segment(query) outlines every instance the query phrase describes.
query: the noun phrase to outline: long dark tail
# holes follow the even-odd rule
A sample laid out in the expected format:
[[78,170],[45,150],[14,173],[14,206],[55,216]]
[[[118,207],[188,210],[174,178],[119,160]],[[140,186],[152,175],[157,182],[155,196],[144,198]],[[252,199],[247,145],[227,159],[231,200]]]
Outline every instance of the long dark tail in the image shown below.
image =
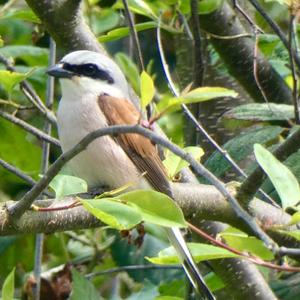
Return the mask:
[[180,259],[187,276],[198,294],[203,296],[205,299],[212,300],[216,299],[205,283],[195,262],[189,250],[181,232],[179,228],[167,228],[167,234],[171,244],[175,249]]

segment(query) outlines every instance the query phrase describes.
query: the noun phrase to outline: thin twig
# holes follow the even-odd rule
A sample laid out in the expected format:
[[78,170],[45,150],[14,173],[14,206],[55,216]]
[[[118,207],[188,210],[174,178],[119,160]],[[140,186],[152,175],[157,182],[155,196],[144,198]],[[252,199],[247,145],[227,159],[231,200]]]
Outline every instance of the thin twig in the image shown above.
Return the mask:
[[58,147],[60,147],[60,142],[52,136],[48,135],[42,131],[24,121],[24,120],[18,118],[12,115],[0,110],[0,116],[13,123],[19,126],[36,137],[40,140],[45,141],[48,143],[49,143]]
[[[214,238],[199,228],[188,222],[188,224],[189,228],[202,237],[213,244],[224,249],[225,249],[246,259],[257,265],[263,266],[268,268],[278,270],[276,271],[296,272],[300,272],[300,267],[284,266],[279,265],[271,263],[260,258],[256,256],[251,255],[245,252],[242,252],[229,246],[218,240]],[[277,254],[280,249],[279,247],[276,251]]]
[[[28,99],[39,111],[42,115],[48,119],[51,123],[55,125],[56,123],[56,118],[52,111],[47,109],[47,108],[44,104],[40,98],[31,86],[25,79],[24,81],[20,82],[20,88],[24,94]],[[7,70],[14,72],[16,71],[11,61],[1,54],[0,55],[0,63],[4,64]]]
[[180,265],[152,265],[146,264],[148,265],[136,265],[124,266],[113,268],[107,270],[99,271],[91,273],[85,275],[85,277],[89,279],[97,276],[111,274],[118,273],[126,271],[130,271],[147,270],[157,270],[159,271],[167,269],[173,269],[178,270],[182,269],[182,266]]
[[281,247],[278,249],[278,253],[281,255],[287,255],[291,257],[300,257],[300,249],[298,248],[293,248]]
[[144,61],[143,62],[143,57],[139,41],[136,29],[135,28],[134,20],[133,19],[128,5],[127,0],[122,0],[124,7],[127,19],[128,19],[130,32],[132,37],[136,53],[137,59],[139,63],[141,70],[145,70]]
[[[2,159],[0,159],[0,165],[4,168],[10,172],[23,180],[30,185],[33,186],[37,183],[36,182],[33,178],[26,174],[16,167],[8,163]],[[44,194],[49,197],[53,197],[53,194],[45,190],[43,193]]]
[[185,34],[186,33],[189,40],[193,40],[193,35],[191,31],[190,27],[187,20],[185,16],[180,10],[176,10],[177,16],[178,14],[178,18],[180,22],[181,25],[182,23],[184,30]]
[[153,132],[138,125],[133,126],[125,125],[116,125],[94,131],[85,136],[80,142],[71,149],[60,156],[51,166],[46,173],[30,191],[25,194],[21,200],[8,209],[9,215],[13,218],[18,218],[23,215],[25,211],[29,208],[34,201],[66,163],[75,156],[82,151],[95,139],[107,135],[112,135],[128,133],[134,133],[142,135],[149,139],[154,143],[162,146],[168,149],[175,154],[188,162],[194,170],[197,176],[202,176],[205,178],[219,190],[224,197],[226,197],[238,217],[248,226],[250,230],[264,242],[271,249],[278,247],[275,243],[258,225],[254,218],[244,211],[237,201],[226,188],[226,186],[220,181],[214,175],[198,162],[189,154],[183,151],[181,148],[165,139]]
[[[238,174],[243,177],[247,179],[247,175],[238,165],[231,157],[228,152],[221,147],[210,135],[201,124],[195,117],[185,104],[180,105],[187,116],[193,123],[195,127],[199,130],[212,145],[229,163]],[[160,28],[160,21],[157,30],[157,40],[158,48],[163,69],[167,79],[168,84],[172,92],[175,97],[179,97],[180,95],[172,79],[169,69],[169,67],[166,61],[164,53],[161,39]],[[279,205],[262,190],[260,188],[259,192],[267,201],[275,206],[279,207]]]
[[223,40],[228,40],[237,39],[245,37],[251,37],[253,36],[249,33],[243,33],[234,35],[226,36],[221,36],[207,31],[202,29],[207,35],[208,38],[212,37],[213,38]]
[[295,120],[296,124],[300,124],[299,105],[298,84],[298,78],[297,73],[295,69],[295,63],[293,53],[294,51],[293,42],[295,39],[296,34],[295,30],[295,26],[296,16],[292,14],[290,15],[289,30],[289,40],[288,38],[289,44],[289,50],[288,48],[292,76],[293,82],[293,88],[292,92],[293,98],[294,111],[295,115]]
[[253,57],[253,75],[257,86],[266,103],[269,103],[269,101],[265,92],[261,84],[260,83],[259,77],[258,62],[258,42],[257,33],[258,33],[256,29],[253,30],[254,34],[254,36],[255,42],[254,40]]
[[29,110],[36,109],[36,107],[34,106],[24,106],[14,102],[15,101],[9,100],[0,99],[0,105],[5,105],[10,106],[16,109],[17,111],[22,110]]
[[[43,253],[44,237],[44,233],[40,233],[36,235],[35,248],[34,267],[34,271],[35,283],[33,291],[33,300],[40,300],[41,282],[41,274]],[[46,106],[49,111],[53,110],[52,109],[54,96],[54,77],[48,76],[46,94]],[[41,174],[44,175],[47,171],[49,164],[50,144],[44,141],[43,140],[42,151]],[[56,54],[56,48],[55,43],[52,38],[50,38],[49,61],[49,67],[55,64]],[[44,126],[44,133],[51,136],[51,131],[52,125],[46,118]]]
[[[137,32],[135,26],[133,18],[131,12],[130,12],[127,0],[122,0],[127,18],[128,19],[130,32],[131,39],[133,43],[138,62],[139,62],[140,68],[143,72],[145,69],[145,67],[143,57],[139,40]],[[149,103],[146,107],[147,117],[149,120],[151,116],[151,107]]]
[[[261,5],[259,4],[257,0],[249,0],[249,1],[257,11],[265,20],[280,39],[285,47],[289,52],[289,45],[288,40],[285,35],[281,30],[280,28],[265,11]],[[300,59],[297,52],[293,51],[293,54],[295,62],[296,63],[299,70],[300,70]]]
[[252,28],[254,28],[261,33],[264,33],[262,29],[257,26],[258,25],[254,23],[251,18],[243,9],[239,4],[237,1],[238,0],[232,0],[233,6],[233,8],[237,10],[238,12],[242,14],[244,18],[245,18]]

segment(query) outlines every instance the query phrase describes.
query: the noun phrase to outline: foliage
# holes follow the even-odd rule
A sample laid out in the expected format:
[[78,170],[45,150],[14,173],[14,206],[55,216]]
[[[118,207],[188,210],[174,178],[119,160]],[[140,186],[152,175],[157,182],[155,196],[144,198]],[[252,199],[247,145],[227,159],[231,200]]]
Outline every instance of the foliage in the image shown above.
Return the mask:
[[[151,103],[154,112],[152,116],[165,131],[169,139],[178,144],[197,160],[202,162],[217,176],[228,180],[232,167],[220,152],[207,150],[205,144],[185,146],[185,130],[187,122],[181,108],[183,104],[200,110],[207,105],[213,107],[217,102],[229,97],[235,105],[231,108],[225,104],[221,119],[215,121],[218,127],[229,132],[233,136],[224,143],[223,148],[249,172],[257,165],[261,166],[268,178],[263,187],[273,196],[275,192],[279,195],[282,210],[292,209],[293,215],[289,225],[299,224],[299,151],[290,156],[284,164],[276,159],[269,151],[278,147],[296,128],[294,106],[286,104],[264,103],[250,103],[239,105],[241,97],[250,98],[240,87],[235,91],[236,81],[221,55],[212,46],[212,40],[224,35],[220,32],[214,36],[202,30],[202,39],[206,38],[207,47],[205,51],[208,73],[204,86],[195,87],[191,84],[177,97],[172,96],[153,41],[155,32],[159,24],[162,31],[164,51],[176,86],[181,86],[178,64],[183,37],[190,39],[188,23],[192,23],[190,1],[128,0],[130,10],[135,17],[135,28],[139,35],[146,68],[141,73],[133,57],[129,40],[130,29],[125,21],[123,1],[86,0],[83,6],[86,21],[97,36],[98,41],[104,44],[124,72],[134,91],[140,96],[142,110]],[[98,229],[60,233],[46,236],[42,262],[43,270],[51,270],[70,261],[76,268],[71,269],[70,299],[158,299],[162,300],[183,299],[186,293],[184,275],[181,269],[168,269],[168,264],[178,264],[179,260],[174,251],[168,244],[163,227],[187,228],[187,223],[181,210],[170,197],[155,191],[138,191],[104,194],[96,199],[78,199],[84,208],[106,225]],[[0,9],[0,55],[6,57],[15,68],[15,72],[7,71],[4,65],[0,65],[0,110],[10,113],[43,130],[45,124],[44,119],[26,98],[19,84],[26,79],[41,98],[45,102],[47,78],[45,74],[49,59],[49,36],[41,21],[23,1],[2,1]],[[30,283],[28,276],[33,271],[34,255],[34,234],[20,236],[0,237],[0,278],[3,300],[13,299],[14,293]],[[0,123],[1,140],[0,147],[0,158],[16,166],[36,180],[41,176],[42,143],[26,131],[1,118]],[[246,6],[246,11],[265,31],[257,35],[257,47],[291,90],[294,85],[288,51],[279,37],[270,30],[255,11]],[[277,257],[258,239],[230,226],[217,236],[230,247],[266,261],[276,261]],[[81,179],[70,175],[60,174],[54,178],[49,186],[55,193],[56,202],[67,195],[87,192],[87,184]],[[28,190],[29,185],[0,167],[0,194],[3,199],[18,199]],[[296,299],[300,292],[286,289],[299,281],[297,275],[286,278],[284,272],[276,274],[266,270],[266,276],[275,292],[283,299]],[[188,243],[197,262],[241,256],[217,246],[200,243]],[[266,11],[284,28],[287,23],[287,13],[296,10],[295,1],[274,0],[261,2]],[[166,152],[164,163],[170,178],[177,180],[182,169],[188,166],[187,162],[170,152]],[[86,274],[132,265],[149,266],[151,262],[167,268],[119,271],[117,275],[106,274],[91,276],[92,280],[85,279]],[[221,9],[225,0],[203,0],[198,3],[200,19]],[[214,271],[204,276],[211,289],[220,292],[220,299],[224,299],[225,283]],[[300,240],[299,230],[288,231],[285,226],[273,229],[280,234]],[[61,152],[51,146],[50,162],[54,161]],[[65,277],[57,274],[46,282],[51,285]],[[185,74],[190,79],[195,66],[187,64]],[[213,113],[200,120],[205,127]],[[225,80],[221,84],[209,79],[221,77]],[[296,45],[300,30],[296,25]],[[52,135],[57,137],[57,130],[53,128]],[[60,93],[58,89],[54,96],[59,99]],[[144,228],[148,234],[143,236]]]

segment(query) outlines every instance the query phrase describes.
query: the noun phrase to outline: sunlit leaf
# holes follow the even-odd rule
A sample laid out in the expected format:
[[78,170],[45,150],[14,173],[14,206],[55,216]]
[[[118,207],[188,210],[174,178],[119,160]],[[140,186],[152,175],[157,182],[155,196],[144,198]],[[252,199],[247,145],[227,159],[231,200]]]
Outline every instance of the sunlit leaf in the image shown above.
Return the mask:
[[10,72],[12,71],[4,70],[0,70],[0,83],[8,93],[9,94],[11,94],[12,90],[16,85],[30,76],[34,70],[33,68],[32,70],[26,73]]
[[[110,31],[106,34],[99,37],[98,36],[98,41],[101,42],[106,42],[116,40],[127,36],[130,34],[130,30],[129,27],[119,27],[121,28],[114,29]],[[140,23],[135,25],[135,28],[137,32],[157,27],[157,23],[153,21],[149,21],[149,22]]]
[[[129,9],[134,13],[142,15],[153,19],[157,19],[157,16],[147,2],[143,0],[129,0],[128,3]],[[120,1],[114,5],[114,8],[121,9],[119,8],[124,8],[123,3]]]
[[[172,178],[181,171],[181,170],[189,165],[189,163],[176,155],[172,152],[169,151],[166,156],[165,161],[164,159],[163,163],[167,170],[169,176]],[[200,159],[204,154],[204,152],[202,148],[194,146],[189,146],[191,147],[187,147],[183,148],[184,151],[192,155],[196,160],[200,160]]]
[[[214,259],[230,258],[235,257],[239,257],[239,256],[225,249],[218,247],[210,245],[198,243],[188,243],[188,246],[196,262]],[[176,253],[176,251],[173,247],[169,247],[159,252],[157,257],[146,258],[151,262],[157,264],[176,264],[180,263],[180,260]]]
[[86,181],[80,178],[74,176],[61,174],[57,174],[50,183],[49,185],[55,192],[56,198],[61,198],[65,196],[75,194],[87,192],[88,188]]
[[13,300],[14,292],[14,287],[15,267],[6,278],[3,284],[2,291],[2,300]]
[[139,210],[134,207],[129,206],[115,199],[111,198],[102,198],[100,199],[86,200],[80,199],[80,202],[83,204],[84,208],[104,223],[115,229],[122,230],[130,229],[138,224],[143,220]]
[[300,198],[300,189],[299,184],[297,180],[291,171],[282,163],[276,158],[269,151],[259,144],[254,144],[254,150],[255,156],[257,161],[266,173],[270,179],[279,195],[281,200],[282,206],[284,209],[295,205],[299,202]]
[[122,200],[127,202],[137,208],[141,214],[144,221],[158,225],[169,227],[186,227],[186,225],[182,211],[172,199],[166,195],[156,191],[150,190],[138,190],[130,192],[117,196]]
[[293,214],[289,223],[287,224],[290,225],[294,225],[300,222],[300,212],[297,212]]
[[300,241],[300,230],[287,231],[279,230],[277,231],[279,232],[286,235],[293,237],[295,239]]
[[261,258],[265,260],[270,260],[274,259],[274,256],[272,252],[264,245],[262,241],[254,237],[248,236],[242,232],[238,231],[239,232],[227,232],[225,231],[219,234],[223,239],[225,239],[226,243],[227,244],[231,247],[242,252],[246,252],[252,254]]
[[144,108],[150,103],[154,95],[155,91],[154,85],[153,81],[151,77],[147,72],[143,71],[141,74],[140,79],[140,85],[141,103],[141,107]]
[[234,91],[229,89],[218,87],[200,87],[182,95],[178,98],[169,98],[167,97],[163,99],[157,104],[157,108],[159,112],[166,111],[174,111],[180,108],[180,104],[186,104],[197,103],[212,100],[216,98],[223,97],[237,97],[238,94]]

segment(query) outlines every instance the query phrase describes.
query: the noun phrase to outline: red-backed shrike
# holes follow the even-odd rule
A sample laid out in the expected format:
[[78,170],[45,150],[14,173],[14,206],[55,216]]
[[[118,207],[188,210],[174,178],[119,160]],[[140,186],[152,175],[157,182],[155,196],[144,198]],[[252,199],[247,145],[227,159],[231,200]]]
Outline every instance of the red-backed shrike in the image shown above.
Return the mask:
[[[56,65],[48,70],[48,74],[60,79],[62,95],[58,110],[58,127],[59,137],[63,151],[68,151],[84,137],[91,132],[110,125],[136,125],[140,119],[140,113],[131,102],[128,84],[120,68],[109,58],[105,55],[89,51],[76,51],[67,55]],[[69,165],[76,176],[80,177],[87,181],[89,187],[94,188],[100,185],[105,185],[111,188],[118,188],[131,182],[135,183],[133,189],[153,189],[171,195],[169,180],[159,156],[155,145],[143,136],[135,134],[123,134],[116,137],[105,136],[95,140],[83,151],[70,161]],[[196,289],[210,299],[215,299],[206,286],[190,253],[179,229],[167,229],[169,240],[176,250],[179,257],[188,276]]]

